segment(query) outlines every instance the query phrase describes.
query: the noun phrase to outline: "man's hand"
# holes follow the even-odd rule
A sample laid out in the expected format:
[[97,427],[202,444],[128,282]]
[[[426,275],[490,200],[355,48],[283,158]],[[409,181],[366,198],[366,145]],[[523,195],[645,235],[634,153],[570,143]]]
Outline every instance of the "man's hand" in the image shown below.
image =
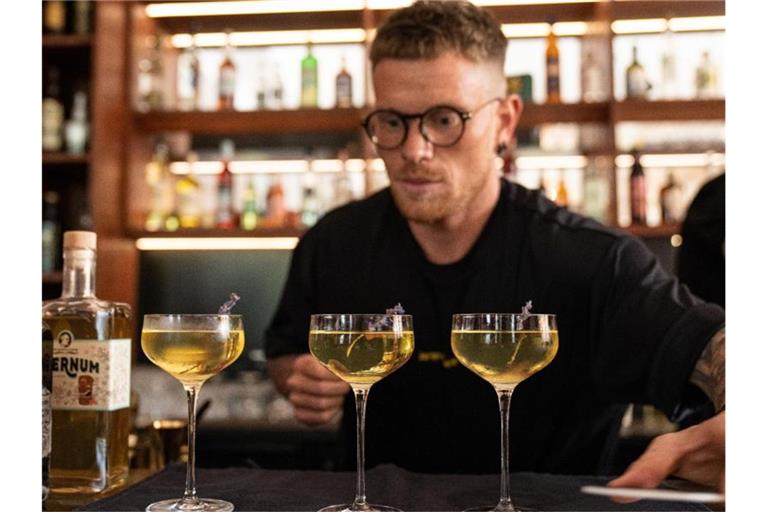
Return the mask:
[[[646,451],[620,476],[607,485],[611,487],[625,487],[656,488],[667,476],[675,476],[725,492],[725,411],[710,419],[681,431],[662,435],[653,440]],[[614,498],[614,501],[625,503],[636,501],[635,499]]]
[[324,367],[310,354],[280,356],[267,362],[269,373],[279,392],[288,398],[289,402],[294,406],[296,420],[309,425],[319,425],[331,422],[341,412],[344,397],[350,390],[349,385],[337,377]]

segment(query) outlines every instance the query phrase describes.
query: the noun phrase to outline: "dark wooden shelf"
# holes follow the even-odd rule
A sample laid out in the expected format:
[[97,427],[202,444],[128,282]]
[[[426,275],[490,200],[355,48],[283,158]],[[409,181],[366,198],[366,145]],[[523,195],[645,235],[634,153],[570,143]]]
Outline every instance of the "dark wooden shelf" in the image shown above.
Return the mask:
[[262,111],[195,111],[191,112],[163,111],[133,114],[137,129],[147,132],[182,131],[199,134],[274,134],[352,132],[360,128],[362,113],[361,109],[350,108],[346,109],[309,109]]
[[360,28],[362,24],[362,11],[344,11],[285,13],[251,14],[183,17],[154,18],[158,25],[170,33],[220,32],[229,29],[233,31],[294,30],[348,28]]
[[609,103],[577,103],[545,104],[525,103],[519,126],[524,127],[531,127],[542,124],[549,123],[577,123],[606,122],[609,118]]
[[86,152],[81,154],[72,154],[64,152],[42,152],[42,161],[43,165],[87,165],[90,161],[90,154]]
[[63,275],[61,271],[57,272],[42,273],[42,284],[62,284],[63,279]]
[[630,101],[612,102],[611,107],[611,115],[614,122],[629,121],[666,121],[725,120],[725,100],[720,98],[715,100],[686,100],[664,101]]
[[678,224],[665,225],[653,226],[632,225],[621,228],[636,236],[643,238],[667,238],[680,233],[681,226]]
[[42,35],[42,41],[43,49],[64,49],[89,48],[92,44],[92,37],[88,35],[64,34],[62,35]]
[[213,237],[217,238],[224,237],[229,237],[233,238],[242,237],[299,237],[303,235],[306,230],[305,228],[283,227],[258,227],[254,230],[234,229],[181,229],[174,231],[161,231],[129,230],[127,235],[133,238],[180,238],[184,237],[197,238]]
[[668,0],[645,0],[643,1],[622,1],[609,3],[610,16],[612,20],[623,19],[663,18],[672,17],[709,16],[718,16],[725,15],[725,0],[704,0],[690,1]]

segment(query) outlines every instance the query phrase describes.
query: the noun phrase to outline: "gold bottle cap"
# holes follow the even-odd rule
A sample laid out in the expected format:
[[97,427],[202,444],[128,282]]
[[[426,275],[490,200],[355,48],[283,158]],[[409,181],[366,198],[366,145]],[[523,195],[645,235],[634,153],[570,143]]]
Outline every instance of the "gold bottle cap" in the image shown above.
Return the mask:
[[64,249],[73,248],[96,250],[97,242],[97,237],[96,233],[89,231],[68,231],[64,233],[63,240],[63,245]]

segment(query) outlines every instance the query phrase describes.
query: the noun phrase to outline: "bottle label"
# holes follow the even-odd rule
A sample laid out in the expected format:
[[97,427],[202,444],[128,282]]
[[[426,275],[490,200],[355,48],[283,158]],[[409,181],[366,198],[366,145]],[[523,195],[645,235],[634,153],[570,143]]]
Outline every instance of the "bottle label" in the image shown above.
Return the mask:
[[547,92],[555,92],[559,91],[559,59],[556,57],[547,57],[546,64],[546,70]]
[[53,379],[52,408],[56,410],[87,410],[110,411],[128,407],[130,400],[131,339],[96,340],[84,339],[76,339],[70,331],[63,330],[59,332],[54,342],[52,366]]

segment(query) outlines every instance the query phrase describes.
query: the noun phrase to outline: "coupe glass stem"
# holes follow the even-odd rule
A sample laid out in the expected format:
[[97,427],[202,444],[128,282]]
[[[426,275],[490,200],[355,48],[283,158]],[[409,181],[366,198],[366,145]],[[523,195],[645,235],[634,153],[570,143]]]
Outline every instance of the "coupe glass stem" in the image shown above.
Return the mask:
[[512,504],[510,496],[510,484],[508,454],[509,452],[509,418],[511,398],[514,388],[510,389],[496,389],[499,402],[501,425],[501,463],[500,486],[500,500],[494,511],[498,512],[503,511],[514,512],[515,508]]
[[357,476],[356,495],[351,510],[367,510],[368,506],[366,502],[365,487],[364,459],[365,441],[365,422],[366,404],[369,390],[368,387],[360,387],[354,386],[353,390],[355,398],[356,409],[357,445]]
[[183,497],[179,504],[180,508],[186,506],[194,506],[200,503],[196,493],[195,464],[195,446],[196,424],[196,416],[195,414],[198,394],[200,389],[200,385],[183,385],[187,395],[188,409],[188,456],[186,477],[185,490]]

